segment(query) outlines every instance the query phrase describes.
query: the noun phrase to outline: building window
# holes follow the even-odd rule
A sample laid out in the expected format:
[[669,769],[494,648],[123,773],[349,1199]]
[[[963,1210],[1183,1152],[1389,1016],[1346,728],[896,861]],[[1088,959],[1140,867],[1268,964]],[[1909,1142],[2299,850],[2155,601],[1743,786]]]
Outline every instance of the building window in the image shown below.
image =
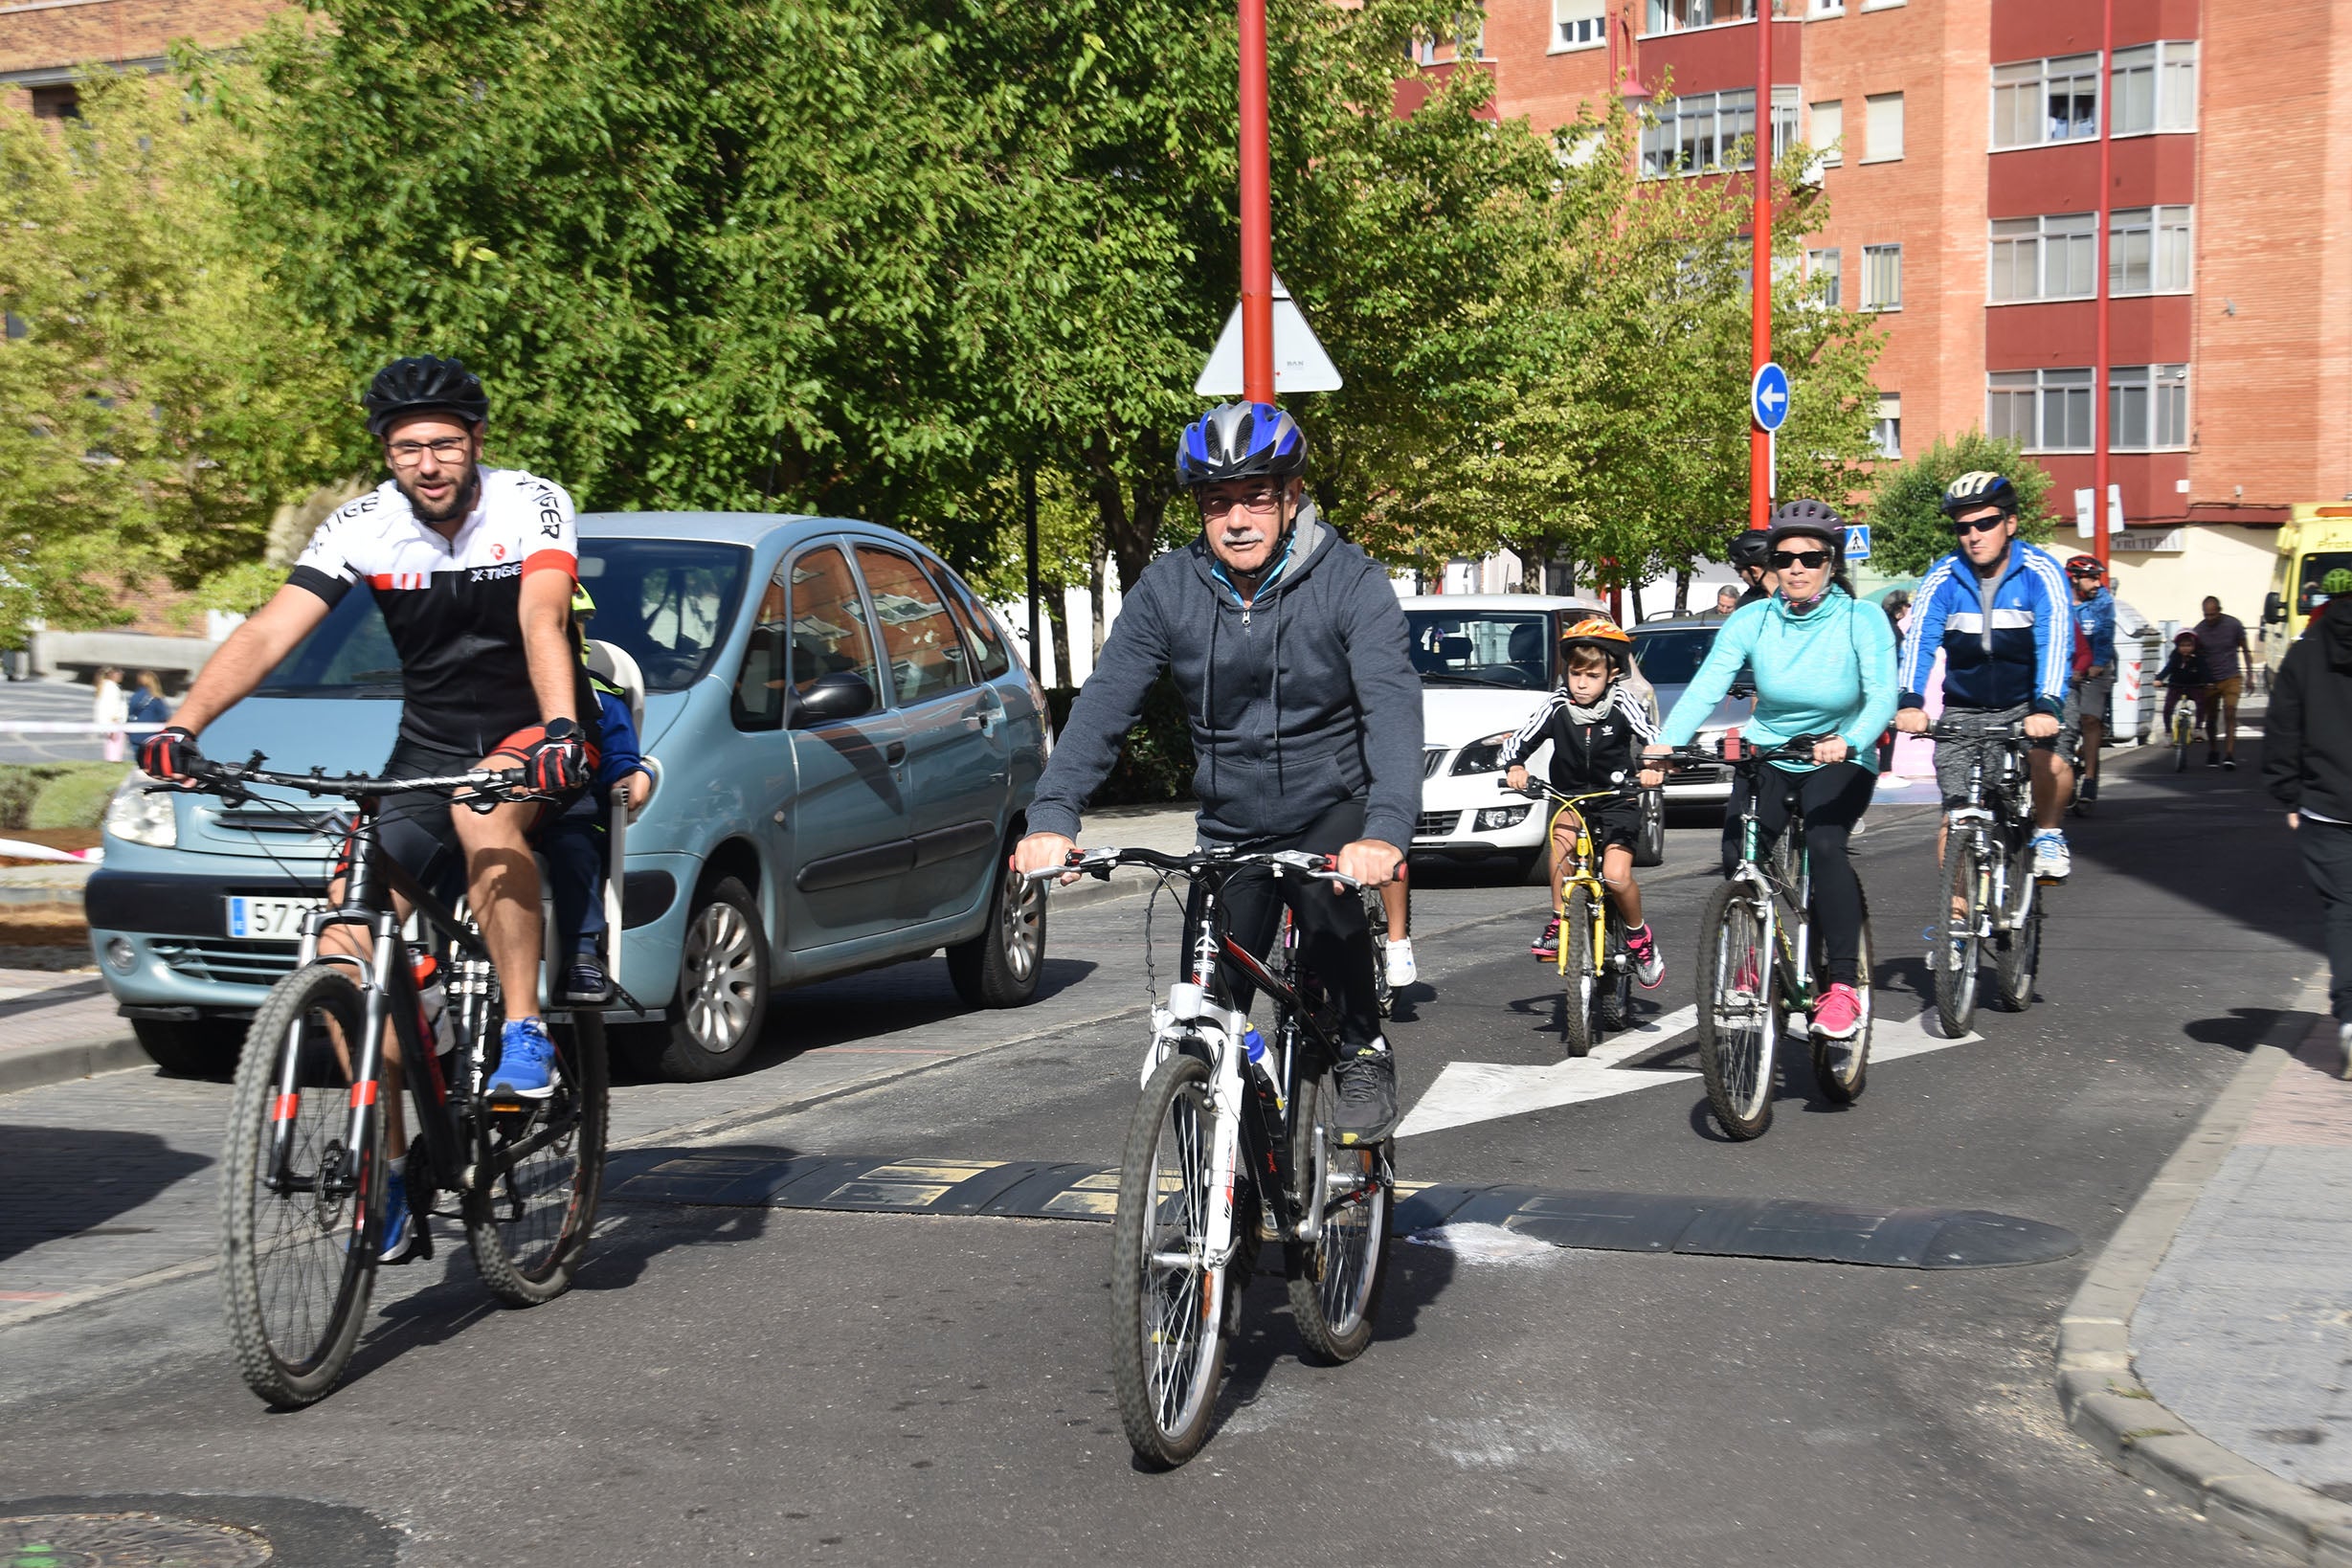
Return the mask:
[[2097,134],[2098,56],[2083,55],[1998,65],[1993,70],[1991,146],[1996,150],[2091,138]]
[[2095,274],[2095,214],[2072,213],[1991,221],[1987,299],[1994,303],[2094,297]]
[[80,116],[78,87],[68,83],[37,86],[29,89],[33,112],[35,118],[53,120],[78,120]]
[[2188,446],[2187,367],[2184,365],[2111,367],[2109,377],[2109,445],[2113,451],[2177,450]]
[[1553,0],[1554,34],[1549,52],[1557,53],[1602,46],[1606,42],[1606,16],[1602,0]]
[[2112,58],[2113,135],[2123,136],[2162,131],[2192,131],[2196,128],[2197,44],[2193,41],[2165,41],[2116,51]]
[[1861,288],[1861,308],[1866,311],[1889,312],[1901,310],[1902,302],[1902,248],[1900,244],[1864,246]]
[[1815,162],[1817,168],[1835,167],[1843,163],[1843,101],[1828,101],[1811,104],[1811,129],[1809,143],[1817,151]]
[[1418,65],[1432,66],[1468,59],[1483,59],[1487,57],[1484,48],[1485,18],[1482,7],[1454,12],[1442,39],[1436,34],[1416,34],[1408,47],[1409,57]]
[[1899,394],[1881,392],[1878,399],[1878,413],[1871,429],[1871,440],[1879,459],[1898,461],[1902,456],[1900,433],[1901,427],[1901,406]]
[[1810,15],[1816,17],[1835,16],[1844,14],[1845,9],[1844,0],[1810,0],[1808,11]]
[[1866,142],[1861,161],[1865,163],[1898,161],[1903,157],[1904,128],[1904,99],[1901,93],[1870,96],[1866,100]]
[[1646,0],[1646,24],[1647,33],[1654,34],[1687,31],[1754,19],[1754,0]]
[[2112,212],[2109,263],[2109,290],[2114,296],[2187,292],[2191,285],[2191,209],[2185,205],[2116,211]]
[[2032,452],[2089,451],[2093,442],[2092,371],[2087,368],[1991,373],[1988,377],[1986,434],[1999,438],[2015,438]]
[[[1653,111],[1654,123],[1645,124],[1642,140],[1642,177],[1657,178],[1730,168],[1746,169],[1753,168],[1754,94],[1751,88],[1710,94],[1695,94],[1661,102]],[[1773,96],[1773,134],[1777,152],[1796,144],[1799,136],[1799,89],[1775,85]]]
[[1806,272],[1808,277],[1823,280],[1820,301],[1824,308],[1842,308],[1842,250],[1834,247],[1809,251],[1806,255]]

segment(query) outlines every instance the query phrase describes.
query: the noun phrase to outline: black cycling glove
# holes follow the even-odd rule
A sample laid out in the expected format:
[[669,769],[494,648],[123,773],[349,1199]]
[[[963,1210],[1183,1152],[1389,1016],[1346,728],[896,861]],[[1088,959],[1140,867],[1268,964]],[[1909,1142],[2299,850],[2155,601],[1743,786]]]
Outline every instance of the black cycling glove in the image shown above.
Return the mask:
[[138,754],[139,768],[152,777],[168,782],[184,783],[192,781],[195,770],[202,766],[204,759],[196,745],[194,733],[182,727],[172,725],[149,736],[141,743]]

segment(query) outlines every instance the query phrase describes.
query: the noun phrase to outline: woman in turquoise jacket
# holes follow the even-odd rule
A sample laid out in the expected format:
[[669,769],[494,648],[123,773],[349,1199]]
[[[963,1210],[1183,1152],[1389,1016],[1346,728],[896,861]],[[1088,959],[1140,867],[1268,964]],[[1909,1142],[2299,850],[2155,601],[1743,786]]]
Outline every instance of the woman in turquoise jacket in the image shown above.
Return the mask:
[[[1875,789],[1872,749],[1894,716],[1898,699],[1894,639],[1884,613],[1854,596],[1842,570],[1844,524],[1825,503],[1794,501],[1778,511],[1767,546],[1780,587],[1770,597],[1743,606],[1723,622],[1708,656],[1667,719],[1654,750],[1688,745],[1745,664],[1752,670],[1757,707],[1743,733],[1763,748],[1816,735],[1811,760],[1773,764],[1803,776],[1797,795],[1811,862],[1815,919],[1820,929],[1826,988],[1813,1014],[1813,1029],[1833,1039],[1850,1039],[1859,1023],[1858,968],[1863,912],[1861,887],[1848,857],[1848,840]],[[1787,825],[1782,791],[1767,791],[1758,804],[1759,828],[1774,839]],[[1727,810],[1734,818],[1744,809],[1747,785],[1742,778]],[[1737,845],[1727,845],[1727,876]]]

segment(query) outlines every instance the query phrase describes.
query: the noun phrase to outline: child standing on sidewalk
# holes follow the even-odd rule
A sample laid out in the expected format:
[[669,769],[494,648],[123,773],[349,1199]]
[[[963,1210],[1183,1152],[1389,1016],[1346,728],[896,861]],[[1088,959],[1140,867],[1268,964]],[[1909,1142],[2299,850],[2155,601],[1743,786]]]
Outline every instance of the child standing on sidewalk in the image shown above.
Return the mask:
[[[1510,789],[1526,788],[1526,759],[1549,742],[1551,783],[1569,795],[1634,785],[1644,747],[1655,734],[1640,697],[1624,679],[1631,663],[1631,642],[1626,634],[1605,619],[1591,616],[1573,625],[1561,639],[1563,683],[1501,750]],[[1654,990],[1663,981],[1665,967],[1644,916],[1639,889],[1632,875],[1632,846],[1641,831],[1642,810],[1637,797],[1579,806],[1602,855],[1602,878],[1627,930],[1626,943],[1643,987]],[[1561,885],[1576,843],[1577,824],[1564,810],[1553,827],[1552,913],[1530,953],[1542,961],[1557,962]]]

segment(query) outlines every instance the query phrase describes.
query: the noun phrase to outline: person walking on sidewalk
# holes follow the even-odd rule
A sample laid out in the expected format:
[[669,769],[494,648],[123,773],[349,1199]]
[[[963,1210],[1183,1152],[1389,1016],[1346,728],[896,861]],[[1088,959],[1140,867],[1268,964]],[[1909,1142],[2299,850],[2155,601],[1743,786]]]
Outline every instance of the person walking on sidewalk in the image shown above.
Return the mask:
[[2078,553],[2067,562],[2066,572],[2075,600],[2073,612],[2077,633],[2063,727],[2078,731],[2079,798],[2086,802],[2096,800],[2100,754],[2108,720],[2117,660],[2115,638],[2116,603],[2114,593],[2104,585],[2105,570],[2094,555]]
[[2263,782],[2285,808],[2287,826],[2296,833],[2307,874],[2323,904],[2332,1009],[2346,1054],[2341,1074],[2352,1078],[2352,594],[2329,604],[2326,614],[2288,649],[2274,683],[2264,727]]
[[2201,700],[2207,727],[2208,747],[2206,767],[2235,771],[2234,744],[2237,711],[2242,695],[2251,684],[2253,661],[2242,622],[2223,613],[2219,598],[2209,595],[2203,600],[2203,617],[2195,627],[2206,663],[2206,687]]

